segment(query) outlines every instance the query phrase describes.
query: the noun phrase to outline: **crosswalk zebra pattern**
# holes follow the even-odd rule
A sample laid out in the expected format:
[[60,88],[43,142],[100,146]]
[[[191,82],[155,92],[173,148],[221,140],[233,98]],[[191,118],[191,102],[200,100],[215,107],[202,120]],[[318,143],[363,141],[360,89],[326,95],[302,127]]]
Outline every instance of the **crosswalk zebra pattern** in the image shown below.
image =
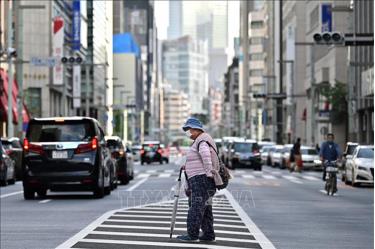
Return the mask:
[[209,249],[213,248],[220,249],[243,249],[253,248],[274,249],[273,245],[256,226],[238,204],[228,190],[222,190],[213,199],[214,226],[216,235],[216,242],[195,242],[189,243],[177,241],[176,236],[182,234],[186,234],[186,220],[188,209],[188,199],[183,199],[179,201],[176,223],[172,240],[169,238],[171,217],[173,205],[173,201],[169,201],[130,208],[111,211],[104,215],[67,241],[57,247],[57,249],[68,248],[119,248],[124,249],[129,248],[133,249],[144,248],[150,249],[165,248],[194,248],[201,249],[205,248]]
[[[261,171],[263,172],[255,171],[235,170],[230,173],[236,178],[253,179],[276,180],[283,179],[293,183],[299,184],[303,184],[304,181],[309,181],[314,182],[320,180],[319,176],[315,173],[310,175],[305,173],[299,174],[301,173],[293,173],[291,174],[287,171]],[[151,177],[164,178],[178,178],[178,170],[145,170],[141,171],[137,170],[134,173],[136,174],[136,178],[147,178]]]

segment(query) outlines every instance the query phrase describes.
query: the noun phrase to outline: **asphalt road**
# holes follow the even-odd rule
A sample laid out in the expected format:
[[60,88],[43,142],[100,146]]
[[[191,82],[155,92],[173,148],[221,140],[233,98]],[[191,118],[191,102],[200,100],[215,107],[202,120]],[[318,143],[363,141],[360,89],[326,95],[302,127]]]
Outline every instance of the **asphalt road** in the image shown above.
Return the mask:
[[[213,244],[185,244],[169,238],[169,226],[173,194],[179,168],[174,164],[164,165],[152,164],[152,165],[136,165],[136,177],[129,185],[121,186],[103,199],[93,199],[90,193],[59,193],[49,192],[45,199],[25,201],[22,195],[22,184],[18,182],[14,185],[0,188],[1,216],[1,240],[0,248],[14,249],[73,248],[173,248],[283,248],[287,249],[332,248],[373,248],[374,240],[374,213],[373,186],[367,186],[354,188],[339,181],[338,187],[339,191],[337,196],[328,196],[322,191],[324,184],[320,179],[321,172],[292,173],[266,166],[261,173],[248,169],[236,169],[233,173],[234,177],[227,190],[218,192],[213,203],[217,241]],[[184,233],[187,208],[186,198],[181,198],[174,236]]]

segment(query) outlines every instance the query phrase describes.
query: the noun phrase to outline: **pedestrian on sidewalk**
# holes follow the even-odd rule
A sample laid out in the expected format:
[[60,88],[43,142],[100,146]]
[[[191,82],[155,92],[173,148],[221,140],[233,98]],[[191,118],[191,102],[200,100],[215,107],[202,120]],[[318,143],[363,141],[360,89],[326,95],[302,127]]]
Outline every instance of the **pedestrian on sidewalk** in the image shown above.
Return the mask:
[[[211,149],[217,151],[215,143],[211,136],[204,131],[202,123],[197,119],[192,117],[188,119],[182,128],[185,132],[188,138],[194,140],[187,154],[186,163],[184,167],[188,180],[188,185],[190,189],[189,203],[189,207],[187,219],[187,234],[178,236],[177,239],[184,242],[196,242],[200,241],[211,242],[215,242],[215,235],[213,223],[214,222],[212,208],[212,198],[216,191],[216,187],[215,183],[216,179],[215,170],[212,169],[216,163],[217,157],[215,152],[211,153]],[[199,236],[200,229],[202,230],[203,234]]]
[[298,137],[296,141],[294,144],[292,150],[291,148],[290,158],[292,162],[291,164],[290,171],[291,172],[293,172],[295,170],[299,172],[301,172],[302,168],[302,158],[300,149],[301,145],[301,139],[299,138]]

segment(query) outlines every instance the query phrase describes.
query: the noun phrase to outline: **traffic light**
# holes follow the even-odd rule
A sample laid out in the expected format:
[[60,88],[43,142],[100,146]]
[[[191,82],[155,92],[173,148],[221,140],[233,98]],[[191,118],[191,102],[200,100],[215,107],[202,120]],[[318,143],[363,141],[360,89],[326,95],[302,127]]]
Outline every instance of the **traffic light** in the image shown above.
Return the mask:
[[266,98],[267,97],[266,94],[253,94],[253,98]]
[[325,33],[316,33],[313,35],[313,39],[315,43],[320,44],[328,45],[333,44],[339,45],[340,44],[344,45],[345,43],[344,35],[340,33],[336,32],[327,32]]
[[61,59],[61,63],[64,64],[68,63],[71,64],[80,64],[84,61],[83,60],[82,58],[78,56],[79,57],[62,57]]

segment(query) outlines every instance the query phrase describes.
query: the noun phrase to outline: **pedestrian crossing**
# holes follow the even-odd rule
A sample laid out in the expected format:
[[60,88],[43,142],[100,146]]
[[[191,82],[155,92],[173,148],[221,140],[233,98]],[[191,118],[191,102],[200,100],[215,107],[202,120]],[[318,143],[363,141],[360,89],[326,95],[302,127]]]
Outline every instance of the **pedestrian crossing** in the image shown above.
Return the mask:
[[118,248],[125,249],[129,248],[133,249],[142,248],[153,249],[170,248],[225,249],[246,249],[251,248],[274,249],[273,245],[250,219],[230,193],[228,190],[222,190],[214,197],[213,202],[214,226],[216,237],[216,242],[195,242],[189,243],[177,241],[176,236],[186,233],[186,219],[189,206],[187,199],[181,199],[178,206],[175,227],[172,239],[169,238],[171,217],[173,206],[173,200],[130,208],[121,209],[108,212],[71,238],[57,247],[57,249],[68,248]]
[[[273,171],[269,169],[263,171],[237,170],[231,171],[232,176],[235,178],[240,178],[252,180],[268,180],[272,181],[279,180],[286,180],[293,183],[298,184],[302,184],[305,182],[313,182],[320,181],[320,177],[318,172],[289,173],[288,171],[278,171],[280,170]],[[152,177],[161,178],[177,178],[179,173],[177,169],[173,170],[168,169],[166,170],[135,170],[134,172],[137,178],[148,178]]]

